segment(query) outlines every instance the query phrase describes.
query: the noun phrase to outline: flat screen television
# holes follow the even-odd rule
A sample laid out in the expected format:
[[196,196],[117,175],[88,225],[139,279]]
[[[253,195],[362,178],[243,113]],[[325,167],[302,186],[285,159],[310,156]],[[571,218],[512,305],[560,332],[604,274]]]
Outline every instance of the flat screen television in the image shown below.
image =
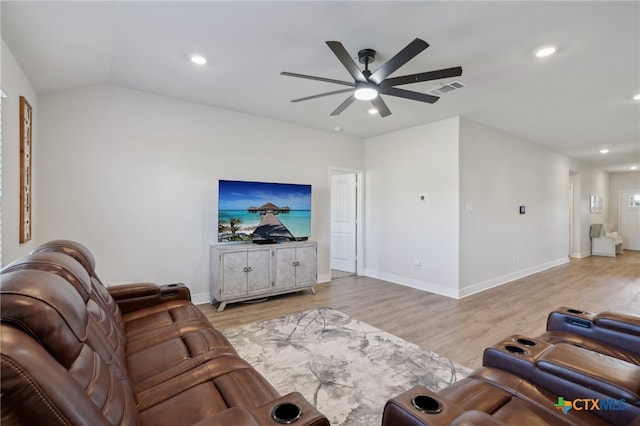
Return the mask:
[[301,184],[219,180],[218,197],[218,241],[252,241],[256,243],[273,243],[287,241],[306,240],[311,234],[311,185]]

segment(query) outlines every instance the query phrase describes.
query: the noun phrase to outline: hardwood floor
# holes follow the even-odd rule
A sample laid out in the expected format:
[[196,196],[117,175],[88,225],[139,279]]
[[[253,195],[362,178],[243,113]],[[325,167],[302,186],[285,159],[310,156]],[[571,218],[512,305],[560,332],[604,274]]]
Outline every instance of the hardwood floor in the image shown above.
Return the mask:
[[331,307],[372,325],[474,369],[480,366],[483,349],[503,337],[517,333],[534,337],[544,332],[547,314],[556,307],[567,306],[594,312],[609,310],[640,313],[640,252],[625,250],[624,254],[614,258],[592,256],[584,259],[573,259],[568,263],[459,300],[453,299],[363,276],[347,277],[316,285],[316,296],[307,292],[271,298],[261,303],[228,305],[225,311],[219,313],[210,305],[199,305],[217,329],[221,330],[317,307]]

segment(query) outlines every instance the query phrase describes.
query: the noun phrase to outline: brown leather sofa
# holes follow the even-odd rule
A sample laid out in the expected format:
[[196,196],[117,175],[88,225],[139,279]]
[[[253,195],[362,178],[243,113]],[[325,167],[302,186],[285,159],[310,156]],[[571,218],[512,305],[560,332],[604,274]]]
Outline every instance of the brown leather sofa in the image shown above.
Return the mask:
[[299,425],[329,425],[328,420],[296,392],[282,396],[250,365],[240,358],[230,343],[191,302],[188,288],[182,284],[158,285],[148,283],[105,287],[95,272],[95,260],[87,248],[75,242],[58,240],[40,246],[30,254],[3,268],[0,281],[1,417],[2,425],[147,425],[250,426],[292,423]]
[[568,308],[561,308],[549,314],[546,332],[536,339],[514,334],[485,349],[483,356],[483,366],[465,378],[437,393],[422,386],[415,387],[387,402],[383,416],[383,426],[454,425],[640,425],[640,316],[609,312],[595,314]]

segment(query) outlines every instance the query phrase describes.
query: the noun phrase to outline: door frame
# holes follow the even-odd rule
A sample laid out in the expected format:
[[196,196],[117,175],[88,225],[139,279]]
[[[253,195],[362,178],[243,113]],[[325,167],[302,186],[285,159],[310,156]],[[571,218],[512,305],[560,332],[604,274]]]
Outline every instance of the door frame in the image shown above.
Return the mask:
[[569,244],[569,248],[568,253],[569,257],[573,257],[574,245],[574,186],[571,182],[569,185]]
[[[364,174],[363,170],[338,167],[334,167],[330,166],[328,172],[329,190],[332,191],[332,176],[344,174],[356,174],[356,198],[355,213],[356,221],[355,250],[356,254],[355,275],[360,275],[364,268],[364,244],[363,225],[364,219],[363,208],[364,204],[363,200],[364,188]],[[331,237],[329,237],[329,261],[331,261],[333,248],[331,242]],[[332,207],[330,204],[329,223],[330,236],[332,231],[331,227]],[[330,193],[329,200],[333,199]]]
[[[617,210],[618,208],[617,229],[619,234],[622,235],[622,211],[623,199],[622,197],[624,193],[633,193],[640,192],[640,189],[629,189],[625,190],[619,190],[617,204],[618,202]],[[623,248],[627,248],[625,247],[624,246],[624,241],[623,243]],[[623,241],[625,240],[623,237]],[[632,250],[634,249],[630,249],[628,250]]]

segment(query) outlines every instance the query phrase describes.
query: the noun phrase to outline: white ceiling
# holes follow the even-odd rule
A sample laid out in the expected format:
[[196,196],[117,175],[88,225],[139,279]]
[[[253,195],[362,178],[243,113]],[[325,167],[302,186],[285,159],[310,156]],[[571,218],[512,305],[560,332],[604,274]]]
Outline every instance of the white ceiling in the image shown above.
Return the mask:
[[[382,1],[292,2],[201,1],[197,2],[30,2],[2,0],[2,35],[39,95],[91,85],[109,83],[176,98],[332,131],[338,126],[346,133],[366,138],[459,115],[492,126],[607,171],[627,171],[631,165],[640,165],[640,103],[631,98],[640,92],[640,1],[488,2]],[[324,42],[330,40],[341,41],[354,59],[361,48],[373,48],[379,53],[371,69],[375,69],[418,36],[431,45],[392,76],[458,66],[464,69],[462,77],[402,87],[423,92],[440,83],[461,80],[467,87],[444,96],[434,105],[383,96],[393,115],[383,118],[367,114],[368,102],[357,101],[336,118],[328,116],[348,95],[342,94],[291,104],[292,99],[345,88],[327,83],[281,76],[281,70],[342,80],[352,79]],[[540,61],[531,54],[535,48],[547,44],[558,44],[558,54]],[[188,61],[190,55],[197,52],[209,58],[208,64],[199,68]],[[612,151],[605,156],[598,152],[604,146]]]

